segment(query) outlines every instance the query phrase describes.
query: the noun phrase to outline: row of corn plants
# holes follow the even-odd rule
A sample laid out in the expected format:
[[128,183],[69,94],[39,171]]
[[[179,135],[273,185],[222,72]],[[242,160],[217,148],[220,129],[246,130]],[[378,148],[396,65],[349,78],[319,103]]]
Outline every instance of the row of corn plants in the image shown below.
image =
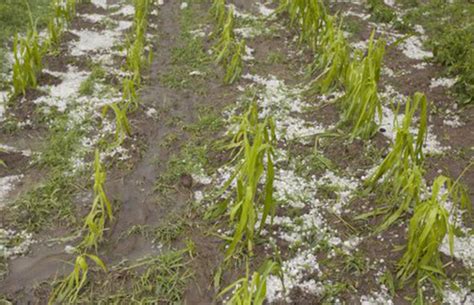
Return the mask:
[[75,250],[77,253],[75,260],[73,271],[67,276],[56,284],[50,296],[48,304],[73,304],[77,302],[81,290],[87,282],[89,267],[88,261],[92,261],[106,271],[107,269],[102,260],[97,256],[89,253],[93,248],[96,252],[99,243],[103,238],[106,222],[113,220],[112,206],[105,192],[104,187],[106,176],[105,168],[100,159],[100,154],[97,149],[95,153],[94,170],[94,197],[91,209],[85,219],[83,229],[83,240]]
[[232,84],[240,78],[243,70],[243,56],[246,51],[246,43],[244,39],[238,40],[235,35],[234,30],[235,20],[233,7],[227,8],[224,0],[214,0],[211,9],[211,14],[216,23],[215,30],[212,35],[218,37],[214,47],[215,61],[217,64],[221,64],[225,69],[224,82],[226,84]]
[[30,10],[29,19],[29,26],[25,37],[21,37],[17,34],[15,34],[13,42],[13,51],[14,61],[12,69],[13,75],[12,74],[13,88],[13,96],[24,95],[27,88],[35,88],[37,85],[37,75],[42,71],[42,60],[43,52],[40,43],[36,23],[33,18]]
[[361,51],[355,52],[354,57],[347,67],[347,70],[344,79],[345,94],[341,101],[341,106],[343,111],[340,123],[345,124],[349,123],[351,127],[351,132],[350,136],[352,139],[358,137],[364,139],[368,139],[372,137],[378,129],[378,124],[375,122],[377,115],[380,122],[382,117],[382,107],[377,88],[380,75],[381,66],[386,42],[382,39],[375,41],[374,36],[376,32],[373,32],[370,38],[367,51],[365,54]]
[[[444,176],[436,177],[431,188],[431,196],[425,185],[423,177],[425,173],[423,166],[424,156],[423,149],[427,131],[427,104],[426,97],[420,93],[416,93],[412,100],[408,99],[405,106],[405,114],[402,123],[399,127],[396,121],[396,137],[390,152],[366,182],[369,189],[375,189],[379,191],[388,205],[369,214],[385,214],[383,222],[376,228],[375,233],[379,233],[385,230],[410,211],[413,211],[408,228],[408,240],[404,254],[399,262],[397,275],[402,287],[413,278],[418,288],[418,299],[422,302],[423,294],[422,285],[428,280],[432,283],[437,293],[441,296],[446,276],[440,254],[440,248],[444,238],[448,239],[451,256],[453,256],[454,233],[456,228],[456,216],[453,221],[451,215],[457,215],[460,210],[469,211],[471,204],[468,192],[459,180],[472,164],[468,166],[456,181]],[[417,110],[419,114],[418,129],[416,136],[410,130]],[[447,209],[448,203],[451,204],[451,210]],[[361,215],[362,218],[369,215]]]
[[[259,122],[257,103],[251,105],[248,112],[239,117],[240,125],[228,148],[236,151],[234,159],[237,163],[234,173],[224,185],[222,192],[226,191],[227,197],[216,209],[221,212],[229,210],[229,216],[234,232],[226,251],[226,260],[230,259],[238,249],[239,243],[247,246],[247,260],[246,275],[232,283],[219,294],[220,297],[233,292],[226,304],[263,304],[266,296],[266,279],[272,273],[283,279],[283,274],[279,263],[269,260],[250,276],[248,259],[253,255],[254,240],[263,228],[268,218],[274,215],[276,207],[273,197],[274,166],[273,161],[273,151],[276,140],[274,130],[275,126],[271,117]],[[363,77],[367,76],[366,70],[372,68],[372,76],[379,73],[381,56],[380,51],[373,51],[373,35],[371,41],[370,54],[361,66],[350,66],[350,51],[340,26],[335,25],[336,18],[328,15],[322,1],[282,0],[277,11],[278,15],[287,12],[293,25],[301,27],[300,43],[308,43],[313,50],[320,49],[310,72],[313,76],[319,70],[323,70],[311,84],[312,91],[326,92],[338,83],[346,84],[348,78],[358,73]],[[213,8],[214,16],[218,24],[222,24],[222,34],[217,48],[219,61],[226,57],[229,51],[233,25],[232,12],[228,14],[226,19],[223,11],[224,1],[215,1]],[[365,97],[354,89],[347,100],[352,99],[352,107],[357,107]],[[348,114],[347,117],[354,120],[355,114]],[[364,82],[361,89],[370,88]],[[264,181],[264,186],[259,186],[260,180]],[[361,119],[360,125],[366,122]],[[353,128],[357,131],[361,128]]]
[[[231,137],[230,144],[226,145],[224,149],[233,150],[233,157],[231,162],[234,167],[234,172],[221,189],[218,197],[225,196],[221,203],[209,210],[206,215],[207,218],[215,218],[227,214],[233,231],[233,237],[222,237],[229,242],[225,255],[224,263],[229,263],[230,259],[242,253],[246,258],[246,275],[232,283],[218,294],[216,298],[223,298],[230,294],[230,299],[225,303],[238,305],[251,304],[259,305],[263,304],[266,296],[266,279],[271,274],[281,274],[281,269],[279,264],[270,260],[266,261],[259,270],[255,271],[250,276],[249,260],[253,255],[254,244],[269,217],[273,218],[276,206],[273,197],[274,165],[273,160],[276,141],[274,121],[271,117],[260,120],[258,116],[258,105],[254,102],[249,107],[247,111],[235,118],[238,129]],[[243,69],[243,56],[246,51],[246,44],[245,39],[238,40],[234,32],[235,20],[235,14],[232,6],[227,7],[225,0],[213,0],[210,12],[215,22],[215,29],[212,34],[216,41],[213,51],[216,64],[220,64],[225,69],[224,84],[231,84],[240,79]],[[216,275],[219,279],[222,271],[220,267]],[[219,286],[218,280],[214,283]]]
[[[72,304],[78,302],[81,291],[87,283],[91,262],[100,267],[106,273],[107,268],[103,261],[96,255],[90,254],[91,250],[97,252],[98,246],[103,239],[107,223],[113,222],[113,207],[105,192],[106,173],[105,167],[101,161],[99,150],[96,150],[94,164],[94,183],[93,187],[94,197],[91,208],[84,220],[82,240],[75,249],[77,254],[74,263],[74,268],[68,276],[57,282],[50,296],[49,304]],[[131,135],[131,127],[128,120],[127,113],[130,109],[138,107],[136,88],[141,84],[141,74],[145,64],[145,44],[147,25],[147,19],[152,0],[134,0],[135,12],[133,32],[129,37],[127,44],[127,63],[125,68],[133,76],[123,79],[122,94],[122,102],[103,106],[102,115],[106,116],[110,109],[114,112],[116,125],[114,146],[121,145],[126,137]],[[62,12],[69,17],[67,9]],[[147,60],[151,62],[151,54]]]
[[234,118],[234,122],[239,125],[235,132],[231,134],[231,141],[223,149],[233,151],[230,163],[235,169],[218,194],[221,202],[209,210],[206,215],[209,219],[225,215],[227,216],[233,232],[231,237],[227,236],[223,237],[228,243],[225,255],[224,264],[229,263],[231,259],[245,256],[247,274],[219,292],[218,299],[232,293],[226,304],[263,304],[266,294],[266,280],[271,273],[282,277],[280,264],[271,260],[266,261],[261,268],[250,275],[249,266],[249,260],[254,256],[254,245],[268,221],[272,222],[276,209],[276,202],[273,197],[275,172],[274,165],[274,151],[276,143],[275,126],[273,119],[269,117],[262,119],[258,118],[258,107],[256,102],[252,102],[244,113]]
[[[416,205],[423,191],[423,175],[424,173],[422,164],[424,157],[422,150],[427,132],[427,104],[426,97],[420,93],[415,93],[413,100],[408,99],[405,106],[405,111],[403,121],[400,126],[396,120],[396,136],[389,153],[374,173],[366,181],[367,186],[372,189],[376,188],[385,195],[393,199],[387,202],[393,203],[376,213],[388,214],[383,223],[375,231],[380,232],[386,229],[398,219]],[[418,132],[415,136],[411,131],[412,122],[416,111],[420,113]]]
[[[258,118],[258,107],[256,103],[252,103],[247,111],[236,118],[239,125],[238,130],[233,134],[231,142],[224,148],[233,150],[233,161],[235,168],[233,173],[223,186],[221,193],[226,193],[226,197],[214,211],[213,216],[228,212],[229,220],[234,229],[234,233],[226,253],[226,260],[228,260],[245,245],[248,255],[252,256],[256,236],[263,229],[268,217],[272,218],[276,208],[273,196],[274,168],[274,149],[276,142],[274,122],[272,118],[267,118],[262,121]],[[260,189],[262,181],[265,185]],[[259,222],[257,231],[255,230],[258,222]],[[260,222],[258,219],[261,213]]]
[[369,139],[377,130],[376,118],[381,119],[381,104],[377,91],[380,72],[386,42],[382,39],[375,40],[375,31],[371,35],[366,52],[358,51],[351,55],[351,50],[342,30],[342,20],[338,23],[338,18],[327,13],[324,3],[318,0],[299,0],[295,1],[281,0],[277,14],[288,14],[291,25],[299,30],[300,41],[306,43],[316,55],[314,60],[310,67],[310,74],[315,77],[311,83],[311,92],[326,93],[329,89],[344,88],[345,94],[340,100],[340,107],[343,111],[339,125],[349,125],[351,129],[350,135],[351,139],[357,138]]
[[[400,261],[397,275],[402,285],[415,276],[418,286],[428,278],[438,291],[442,288],[444,275],[439,249],[447,235],[452,255],[455,224],[450,221],[449,215],[456,214],[459,209],[466,209],[471,206],[469,197],[464,186],[458,182],[443,176],[436,177],[429,198],[424,198],[427,192],[423,178],[424,173],[423,164],[424,157],[422,150],[427,133],[427,98],[419,92],[405,104],[405,114],[401,126],[396,121],[396,137],[389,153],[375,172],[365,183],[370,190],[378,190],[386,198],[390,198],[390,204],[369,214],[387,215],[375,231],[379,233],[387,228],[404,215],[413,210],[408,229],[408,240],[404,255]],[[336,17],[328,15],[321,1],[301,0],[293,1],[281,0],[278,12],[288,14],[292,25],[300,29],[300,41],[307,43],[317,54],[310,70],[311,75],[317,75],[311,84],[312,92],[324,93],[335,88],[345,89],[345,95],[339,100],[343,111],[340,124],[351,125],[350,138],[370,139],[377,130],[376,116],[381,120],[381,104],[377,89],[386,42],[382,39],[375,40],[375,32],[371,34],[366,52],[357,51],[351,57],[351,51],[341,29],[341,24],[336,25]],[[418,130],[416,136],[410,132],[417,112],[419,113]],[[453,207],[450,212],[445,207],[449,199]],[[366,218],[367,214],[359,217]]]
[[136,92],[142,83],[142,71],[151,62],[153,55],[151,50],[146,55],[146,35],[148,24],[148,17],[152,0],[134,0],[135,14],[134,13],[133,31],[129,36],[127,40],[127,54],[125,70],[129,72],[131,76],[124,78],[122,84],[122,90],[124,102],[134,109],[138,108],[138,101]]
[[122,100],[119,102],[104,106],[102,110],[102,114],[104,118],[111,109],[115,117],[115,145],[121,145],[126,138],[132,134],[131,127],[128,118],[128,112],[138,109],[139,105],[137,92],[142,83],[142,73],[146,66],[151,64],[153,54],[151,50],[146,55],[146,36],[148,25],[148,19],[150,8],[153,3],[153,0],[134,0],[135,11],[132,31],[127,38],[126,46],[127,54],[125,66],[122,68],[130,74],[122,79]]
[[[37,28],[37,23],[33,18],[30,11],[28,23],[29,25],[25,36],[20,36],[16,33],[13,40],[13,53],[14,61],[12,69],[13,97],[25,94],[28,88],[36,88],[37,84],[37,76],[42,72],[42,59],[46,53],[55,49],[59,44],[60,39],[63,32],[76,13],[76,6],[81,0],[56,0],[52,0],[51,5],[53,13],[48,22],[48,33],[47,37],[44,41],[40,41],[40,39]],[[29,10],[28,2],[25,2]],[[86,0],[81,1],[86,2]]]

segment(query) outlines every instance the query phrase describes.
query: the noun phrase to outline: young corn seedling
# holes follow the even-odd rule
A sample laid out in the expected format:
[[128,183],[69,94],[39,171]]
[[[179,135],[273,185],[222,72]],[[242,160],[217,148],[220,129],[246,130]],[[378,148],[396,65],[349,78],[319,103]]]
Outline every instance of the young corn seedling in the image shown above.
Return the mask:
[[325,93],[335,85],[338,81],[340,82],[346,73],[347,67],[349,63],[350,56],[350,52],[348,44],[341,29],[342,21],[339,27],[335,26],[336,17],[326,15],[325,20],[325,26],[322,32],[320,42],[320,49],[317,53],[316,58],[311,67],[311,74],[315,74],[317,70],[322,70],[318,77],[312,82],[312,91],[323,93]]
[[[386,229],[401,216],[418,203],[420,194],[423,190],[423,171],[422,167],[423,157],[423,152],[422,150],[427,132],[427,104],[426,97],[420,93],[415,93],[413,100],[407,99],[404,118],[401,126],[399,126],[397,121],[394,122],[397,130],[395,141],[393,144],[392,149],[372,176],[365,182],[371,187],[376,187],[377,182],[382,178],[381,192],[391,198],[392,198],[393,204],[382,211],[390,213],[376,231],[379,232]],[[416,138],[410,131],[415,113],[419,108],[420,114],[418,132]]]
[[109,105],[104,106],[102,113],[103,116],[107,115],[109,109],[111,108],[115,115],[116,129],[115,131],[116,145],[121,145],[127,136],[131,136],[131,128],[127,116],[128,105],[126,103],[122,108],[118,103],[114,103]]
[[385,48],[385,41],[380,39],[375,43],[374,38],[375,32],[372,32],[368,46],[366,56],[359,51],[347,68],[347,72],[344,81],[344,85],[346,88],[346,94],[342,99],[343,115],[342,113],[341,123],[346,124],[350,124],[352,129],[350,135],[351,139],[358,137],[363,139],[367,139],[373,136],[377,129],[378,124],[374,121],[377,114],[381,121],[382,112],[381,103],[377,91],[377,87],[380,75],[380,70]]
[[420,284],[427,279],[431,280],[435,288],[439,291],[443,288],[443,281],[439,277],[445,277],[444,269],[439,250],[441,244],[447,235],[451,256],[453,255],[455,225],[449,219],[450,213],[445,206],[446,202],[450,199],[453,207],[451,212],[455,212],[460,208],[465,209],[471,206],[468,194],[461,186],[458,181],[454,182],[450,179],[444,176],[438,176],[433,183],[431,196],[416,206],[408,227],[408,238],[406,250],[399,263],[399,270],[397,275],[403,284],[412,278],[416,276],[416,282]]
[[105,228],[105,223],[108,218],[109,222],[113,219],[112,208],[111,204],[104,190],[104,186],[106,179],[106,172],[100,160],[100,154],[98,150],[96,150],[95,154],[94,171],[95,169],[94,178],[94,198],[91,210],[85,219],[84,229],[87,229],[87,233],[80,245],[80,248],[89,249],[93,247],[96,249],[99,243],[102,239]]
[[281,0],[277,13],[281,13],[285,12],[289,15],[292,26],[300,27],[300,42],[306,42],[313,50],[317,50],[319,35],[324,26],[324,21],[327,14],[326,9],[322,1],[318,0]]
[[[234,160],[240,160],[236,166],[235,171],[221,189],[222,194],[230,188],[230,195],[218,205],[215,209],[210,211],[208,215],[217,216],[223,213],[229,209],[230,222],[234,227],[234,233],[226,253],[226,260],[232,257],[241,243],[245,241],[248,253],[252,256],[257,216],[261,211],[262,215],[257,235],[264,226],[268,217],[273,217],[276,207],[273,198],[274,165],[273,161],[274,147],[276,140],[274,123],[271,118],[267,118],[261,123],[258,118],[258,107],[254,102],[247,112],[239,117],[240,123],[239,129],[233,137],[232,142],[226,148],[236,151]],[[261,190],[259,185],[264,180],[265,184]],[[231,186],[235,183],[235,188]]]
[[87,282],[90,267],[87,261],[88,259],[92,261],[104,271],[107,272],[107,268],[103,262],[100,258],[94,255],[86,254],[81,254],[76,257],[73,271],[55,287],[50,296],[48,303],[49,305],[60,304],[75,304],[77,301],[81,290]]
[[226,303],[228,305],[262,305],[266,299],[267,279],[272,274],[278,275],[281,279],[283,276],[281,269],[278,263],[271,261],[267,261],[258,269],[260,270],[254,272],[250,278],[249,265],[247,261],[246,276],[236,281],[223,290],[217,297],[222,297],[231,292],[232,292],[232,295]]

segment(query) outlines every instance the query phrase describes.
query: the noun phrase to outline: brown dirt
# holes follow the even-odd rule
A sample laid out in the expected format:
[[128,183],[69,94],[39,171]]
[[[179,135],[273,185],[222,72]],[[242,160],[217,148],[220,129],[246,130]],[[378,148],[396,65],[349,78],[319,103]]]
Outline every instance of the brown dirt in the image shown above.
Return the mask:
[[29,158],[24,156],[21,152],[4,152],[0,151],[0,159],[5,163],[5,167],[0,165],[0,177],[20,174],[24,172],[28,164]]
[[67,54],[67,48],[66,44],[61,43],[60,51],[58,55],[46,55],[43,59],[45,66],[48,69],[52,71],[67,72],[68,65],[73,65],[82,71],[88,71],[87,66],[88,68],[88,60],[86,56],[73,57]]
[[[88,14],[100,14],[104,15],[107,14],[107,10],[101,7],[95,6],[94,4],[90,3],[79,3],[76,8],[77,9],[77,13],[81,15]],[[107,2],[111,2],[113,1],[109,1]]]
[[106,30],[106,25],[95,22],[90,21],[87,19],[81,16],[76,16],[71,23],[71,27],[78,30],[92,30],[97,31]]
[[38,78],[38,83],[41,85],[47,85],[52,86],[60,84],[62,81],[59,77],[55,77],[55,76],[50,74],[46,72],[42,72]]

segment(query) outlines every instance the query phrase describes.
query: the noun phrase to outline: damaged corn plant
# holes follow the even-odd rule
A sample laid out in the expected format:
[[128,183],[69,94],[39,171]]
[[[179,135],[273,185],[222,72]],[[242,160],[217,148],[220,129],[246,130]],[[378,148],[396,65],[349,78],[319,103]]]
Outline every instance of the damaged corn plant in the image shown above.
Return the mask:
[[77,303],[81,291],[87,283],[90,266],[89,268],[88,260],[93,262],[105,272],[107,272],[107,268],[103,262],[98,256],[86,253],[93,247],[96,252],[98,244],[102,239],[105,228],[105,223],[107,219],[112,221],[112,206],[105,192],[104,187],[106,179],[106,175],[104,167],[100,160],[100,154],[97,149],[95,153],[94,170],[94,199],[92,207],[85,219],[84,229],[88,231],[82,241],[75,250],[78,253],[75,259],[73,271],[66,277],[55,285],[49,299],[48,304],[72,304]]
[[81,254],[76,257],[73,270],[67,277],[57,283],[52,292],[49,298],[48,305],[63,304],[73,304],[77,303],[81,291],[87,283],[90,267],[88,260],[93,262],[105,272],[108,270],[100,258],[94,255],[88,254]]
[[[420,93],[415,93],[413,100],[408,99],[406,103],[404,116],[402,124],[399,126],[395,115],[394,123],[396,130],[396,136],[390,152],[383,161],[372,176],[365,183],[372,188],[378,188],[385,198],[390,198],[388,206],[377,210],[377,213],[384,214],[388,214],[381,225],[375,230],[379,232],[386,229],[410,209],[416,206],[420,199],[424,187],[423,176],[424,172],[422,164],[424,158],[423,151],[423,147],[427,133],[427,101],[425,96]],[[414,121],[414,115],[419,110],[418,131],[416,137],[412,132],[411,127]],[[381,180],[380,185],[377,183]]]
[[337,22],[336,17],[328,15],[325,15],[325,25],[322,32],[320,40],[320,47],[316,53],[314,60],[310,67],[310,75],[320,74],[311,82],[311,92],[325,93],[334,87],[341,84],[346,73],[350,58],[350,51],[348,43],[341,28],[342,24],[342,20],[338,26],[334,24]]
[[61,19],[65,20],[66,22],[70,22],[74,17],[76,14],[76,0],[53,0],[52,5],[55,17]]
[[[457,212],[460,210],[467,210],[471,208],[471,204],[468,192],[459,182],[459,179],[455,181],[445,176],[438,176],[434,181],[431,190],[431,196],[420,203],[415,207],[413,215],[410,220],[408,230],[408,240],[404,255],[399,262],[399,269],[397,275],[403,285],[413,277],[421,292],[421,286],[427,279],[433,284],[437,292],[441,292],[444,286],[446,275],[444,271],[445,266],[441,258],[440,252],[440,247],[444,239],[447,238],[450,253],[453,257],[454,247],[454,241],[456,225],[455,220],[451,220],[451,214],[456,219]],[[451,206],[451,210],[447,210],[448,202]]]
[[224,28],[226,17],[226,1],[224,0],[214,0],[211,7],[210,12],[210,13],[212,17],[215,21],[215,29],[214,34],[218,34],[220,30]]
[[145,52],[146,34],[148,22],[147,19],[150,7],[150,0],[134,0],[135,11],[133,29],[133,34],[129,39],[127,50],[126,67],[128,71],[132,73],[133,77],[132,78],[136,86],[140,86],[141,82],[141,75],[142,71],[147,64],[151,62],[152,56],[152,52],[150,51],[147,58]]
[[96,150],[94,164],[94,184],[93,188],[94,192],[94,198],[91,209],[85,219],[84,228],[86,230],[86,234],[83,239],[79,247],[86,250],[92,248],[97,249],[98,243],[102,240],[105,229],[106,220],[113,221],[113,215],[112,206],[105,192],[104,185],[106,181],[106,174],[104,166],[100,159],[100,154],[98,150]]
[[325,28],[325,18],[327,14],[326,9],[322,1],[318,0],[281,0],[278,8],[276,12],[279,14],[286,13],[289,15],[291,25],[300,31],[300,42],[308,44],[312,50],[316,50],[318,46],[318,42],[321,31]]
[[104,106],[102,112],[102,116],[105,117],[109,111],[109,108],[113,110],[115,117],[115,145],[119,146],[123,143],[127,136],[131,136],[131,127],[127,116],[128,104],[120,103],[115,103],[108,105]]
[[[258,116],[258,107],[256,103],[252,103],[247,111],[237,118],[238,122],[238,128],[231,141],[225,148],[234,151],[233,163],[235,167],[231,176],[225,183],[220,192],[221,195],[226,193],[226,198],[219,204],[208,211],[208,217],[216,217],[228,212],[229,220],[234,232],[232,237],[227,238],[230,242],[225,255],[227,261],[233,256],[242,244],[246,246],[248,254],[252,257],[255,238],[264,227],[269,216],[272,220],[276,208],[276,204],[273,198],[274,166],[274,149],[276,141],[274,120],[270,117],[260,120]],[[259,221],[258,228],[256,233],[256,226]]]
[[231,84],[240,78],[243,68],[243,58],[246,48],[246,44],[243,38],[239,43],[234,34],[234,12],[232,7],[228,11],[226,20],[215,47],[214,46],[215,62],[222,65],[226,71],[224,78],[224,84]]
[[384,39],[374,40],[375,31],[373,31],[370,38],[367,51],[365,54],[360,51],[356,52],[351,62],[348,66],[346,75],[344,79],[344,85],[346,92],[341,101],[341,107],[343,111],[340,124],[349,125],[351,129],[350,134],[351,139],[357,138],[368,139],[372,137],[377,130],[378,125],[375,121],[377,115],[380,122],[382,114],[382,109],[377,90],[383,56],[385,51],[385,43]]
[[276,275],[282,278],[283,274],[280,265],[274,261],[268,260],[256,271],[255,270],[251,276],[249,269],[249,263],[246,264],[246,273],[245,277],[239,279],[234,282],[223,290],[217,297],[223,297],[232,292],[232,294],[226,304],[231,305],[263,305],[266,298],[267,284],[267,278],[271,275]]

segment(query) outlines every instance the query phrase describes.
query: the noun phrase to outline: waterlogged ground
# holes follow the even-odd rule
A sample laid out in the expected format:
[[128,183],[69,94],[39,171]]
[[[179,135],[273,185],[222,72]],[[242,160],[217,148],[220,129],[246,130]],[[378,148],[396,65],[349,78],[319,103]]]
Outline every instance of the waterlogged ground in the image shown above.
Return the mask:
[[[339,110],[334,102],[343,92],[331,92],[325,95],[307,94],[308,79],[305,72],[312,59],[311,53],[298,43],[298,37],[285,18],[272,15],[276,5],[265,1],[229,1],[235,6],[236,36],[246,38],[247,46],[242,79],[233,85],[222,85],[224,71],[211,60],[213,23],[208,17],[209,1],[156,1],[149,16],[148,47],[153,50],[153,62],[144,74],[144,84],[140,92],[140,108],[129,116],[133,133],[121,146],[105,146],[101,139],[114,137],[115,123],[113,115],[102,117],[101,107],[119,100],[126,34],[132,26],[134,7],[126,1],[93,0],[91,4],[79,4],[78,13],[64,37],[57,53],[46,58],[38,89],[30,90],[10,106],[0,105],[0,158],[8,167],[0,169],[0,304],[46,304],[54,281],[71,270],[72,253],[79,240],[82,218],[89,210],[92,200],[93,153],[96,147],[102,147],[102,158],[107,167],[106,191],[114,207],[114,218],[97,253],[109,268],[108,273],[92,270],[79,299],[81,304],[125,304],[149,298],[153,304],[219,304],[225,300],[216,297],[221,289],[245,274],[245,262],[239,260],[219,273],[226,246],[220,236],[232,233],[227,221],[204,220],[205,211],[219,202],[214,195],[231,174],[230,153],[221,149],[225,134],[234,127],[232,116],[245,110],[249,102],[256,96],[261,116],[273,115],[277,134],[275,193],[278,208],[273,222],[269,221],[257,243],[251,268],[256,268],[268,258],[281,260],[284,278],[269,276],[266,295],[268,304],[409,304],[418,292],[411,285],[398,290],[392,279],[403,252],[396,249],[406,243],[408,217],[380,234],[371,233],[381,219],[355,220],[356,216],[372,211],[378,204],[375,196],[364,194],[364,180],[384,158],[394,137],[394,104],[402,104],[417,91],[425,93],[430,103],[429,133],[426,143],[426,181],[429,185],[439,173],[456,179],[474,157],[474,107],[460,108],[451,89],[454,80],[446,76],[444,69],[431,61],[432,53],[423,47],[424,30],[416,26],[416,33],[400,43],[394,43],[404,35],[387,24],[374,22],[365,6],[358,4],[339,4],[331,6],[331,12],[344,16],[346,35],[354,48],[365,48],[373,28],[388,41],[379,91],[384,104],[380,132],[370,141],[348,141],[340,137],[321,137],[322,133],[333,132],[339,120]],[[431,286],[424,287],[427,303],[474,304],[473,284],[474,248],[472,223],[460,220],[452,258],[446,241],[442,247],[448,280],[441,296],[436,296]],[[474,171],[470,169],[461,179],[473,196]],[[221,274],[220,288],[216,287],[216,274]]]

